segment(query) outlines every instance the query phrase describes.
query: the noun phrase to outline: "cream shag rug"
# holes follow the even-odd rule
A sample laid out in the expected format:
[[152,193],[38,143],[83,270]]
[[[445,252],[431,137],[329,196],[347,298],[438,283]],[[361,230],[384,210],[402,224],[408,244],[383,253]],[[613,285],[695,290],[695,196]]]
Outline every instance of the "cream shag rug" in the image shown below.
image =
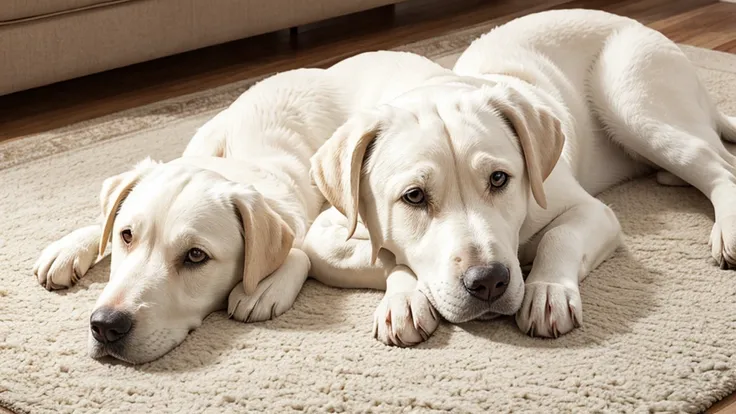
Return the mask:
[[[147,155],[167,160],[177,157],[196,128],[238,96],[251,82],[243,82],[0,145],[0,405],[18,412],[293,412],[394,412],[401,411],[510,412],[699,412],[736,389],[736,272],[719,270],[712,262],[707,243],[714,215],[708,201],[694,189],[660,187],[648,178],[621,186],[601,196],[618,214],[626,234],[624,247],[583,282],[584,327],[557,340],[532,339],[519,332],[511,319],[454,326],[444,323],[427,343],[412,349],[387,348],[374,340],[371,334],[372,314],[381,297],[381,292],[337,290],[309,281],[291,311],[271,322],[245,325],[228,319],[223,311],[212,315],[180,346],[157,361],[140,366],[98,362],[85,355],[89,311],[108,278],[109,258],[100,263],[73,289],[51,294],[37,284],[30,268],[44,246],[78,227],[92,223],[98,214],[97,197],[102,179],[125,170]],[[688,47],[682,47],[701,70],[702,76],[722,109],[736,116],[736,56]],[[489,29],[487,25],[404,47],[450,65],[472,38]]]

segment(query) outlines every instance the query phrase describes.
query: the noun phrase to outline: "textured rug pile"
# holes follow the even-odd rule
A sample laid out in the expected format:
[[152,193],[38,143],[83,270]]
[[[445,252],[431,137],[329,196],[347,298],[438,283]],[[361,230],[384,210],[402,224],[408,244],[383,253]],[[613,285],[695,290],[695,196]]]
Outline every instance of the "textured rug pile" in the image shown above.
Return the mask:
[[[626,235],[625,246],[589,276],[582,285],[584,327],[556,340],[533,339],[521,334],[510,319],[456,326],[443,324],[429,342],[413,349],[390,348],[377,343],[371,336],[372,313],[381,296],[379,292],[338,290],[309,281],[292,310],[272,322],[245,325],[227,319],[224,313],[213,314],[183,344],[159,360],[140,366],[98,362],[85,355],[89,310],[106,283],[110,260],[102,261],[72,290],[51,293],[37,284],[30,268],[44,246],[78,227],[92,223],[98,214],[97,197],[102,179],[125,170],[147,155],[166,160],[176,157],[197,128],[251,85],[244,82],[161,103],[0,145],[0,401],[0,406],[19,412],[280,412],[304,411],[387,412],[407,411],[508,412],[699,412],[736,389],[736,272],[719,270],[711,260],[707,243],[713,219],[710,203],[694,189],[660,187],[651,178],[628,183],[601,196],[619,215]],[[683,46],[723,110],[736,116],[736,56]],[[488,27],[478,27],[404,47],[449,66],[469,41]]]

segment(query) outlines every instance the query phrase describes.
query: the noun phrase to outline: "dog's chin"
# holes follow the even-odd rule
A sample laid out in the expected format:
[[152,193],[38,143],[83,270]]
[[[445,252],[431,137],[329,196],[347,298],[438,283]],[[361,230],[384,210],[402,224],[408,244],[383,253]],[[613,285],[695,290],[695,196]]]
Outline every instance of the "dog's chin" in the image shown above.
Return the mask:
[[459,297],[442,293],[435,293],[433,289],[420,285],[419,290],[427,297],[431,304],[440,314],[447,321],[454,324],[466,322],[473,320],[486,313],[488,304],[480,301],[468,296],[464,298],[460,299],[464,294]]
[[123,346],[116,344],[102,344],[98,342],[90,335],[88,341],[88,354],[91,358],[99,360],[103,362],[105,361],[116,360],[130,364],[135,364],[126,357],[124,352],[122,352]]
[[167,353],[177,346],[173,346],[169,349],[154,356],[148,355],[132,355],[130,352],[130,347],[124,343],[102,344],[98,342],[89,334],[88,343],[88,354],[91,358],[105,362],[109,362],[115,360],[132,365],[136,365],[154,361]]
[[104,345],[97,342],[92,338],[88,342],[88,354],[91,358],[96,359],[101,359],[105,357],[109,356],[109,352]]
[[477,320],[489,320],[501,316],[514,315],[521,307],[524,295],[524,280],[520,277],[512,277],[512,282],[503,296],[494,302],[481,301],[464,292],[454,295],[445,293],[439,294],[431,287],[420,284],[419,289],[428,299],[432,305],[440,314],[448,322],[457,324]]

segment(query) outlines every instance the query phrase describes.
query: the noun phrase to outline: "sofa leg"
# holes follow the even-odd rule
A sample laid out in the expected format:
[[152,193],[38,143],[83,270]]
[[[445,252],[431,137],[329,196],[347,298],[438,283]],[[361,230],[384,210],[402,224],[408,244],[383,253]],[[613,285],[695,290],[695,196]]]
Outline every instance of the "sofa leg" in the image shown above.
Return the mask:
[[380,12],[384,19],[386,19],[388,22],[393,24],[396,16],[396,4],[388,4],[390,5],[386,5],[379,8]]
[[289,28],[289,36],[290,46],[295,49],[298,45],[298,35],[299,31],[297,26]]

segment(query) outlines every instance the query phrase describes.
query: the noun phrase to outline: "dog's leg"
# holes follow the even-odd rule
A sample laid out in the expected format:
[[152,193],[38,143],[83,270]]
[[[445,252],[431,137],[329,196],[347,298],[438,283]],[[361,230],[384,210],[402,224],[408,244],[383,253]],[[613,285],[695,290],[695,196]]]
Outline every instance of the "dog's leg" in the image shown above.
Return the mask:
[[311,263],[310,275],[321,282],[331,286],[346,288],[366,288],[387,291],[374,314],[374,337],[387,345],[410,346],[426,340],[436,329],[439,323],[439,317],[426,296],[417,289],[417,279],[410,269],[404,266],[396,266],[394,255],[384,249],[379,252],[376,263],[371,264],[372,248],[367,230],[360,222],[352,238],[347,241],[348,227],[347,219],[334,208],[330,208],[322,213],[311,226],[302,247],[309,256]]
[[698,189],[712,201],[715,212],[715,220],[710,239],[713,257],[722,268],[736,267],[736,158],[726,148],[721,139],[728,139],[735,129],[728,118],[719,113],[698,77],[696,69],[678,47],[659,33],[643,27],[632,27],[620,31],[608,41],[592,73],[589,92],[594,109],[612,138],[628,150],[646,159]]
[[[712,142],[718,139],[716,132],[702,127],[700,132],[692,132],[662,123],[649,133],[653,134],[649,137],[626,138],[627,145],[637,148],[637,152],[696,188],[709,198],[715,210],[715,221],[710,238],[711,253],[716,262],[724,269],[736,267],[736,170],[728,158],[724,156]],[[709,139],[703,139],[704,136],[709,136]]]
[[522,305],[516,316],[517,324],[521,330],[533,336],[554,337],[567,333],[582,323],[582,305],[578,284],[594,269],[614,252],[620,242],[620,225],[614,213],[605,205],[597,199],[591,197],[569,209],[550,223],[534,240],[523,247],[524,251],[536,252],[532,268],[525,284],[525,293]]
[[50,290],[69,288],[85,275],[98,258],[99,243],[102,233],[101,227],[97,225],[91,225],[76,230],[47,246],[33,266],[33,271],[41,285]]
[[348,223],[346,218],[334,208],[330,208],[321,213],[311,226],[305,238],[302,249],[309,256],[311,264],[310,276],[329,286],[344,288],[363,288],[381,290],[386,290],[386,280],[391,270],[396,266],[394,255],[383,249],[378,254],[376,263],[371,264],[372,248],[367,230],[363,224],[359,222],[354,235],[347,241]]
[[439,316],[425,295],[417,289],[417,279],[413,272],[407,266],[397,265],[391,272],[386,281],[386,292],[381,302],[374,313],[374,323],[373,332],[376,339],[387,345],[406,347],[415,345],[427,340],[439,325]]
[[245,293],[242,282],[235,286],[228,297],[228,314],[231,318],[243,322],[256,322],[272,319],[282,314],[291,308],[303,286],[307,278],[309,270],[309,260],[305,253],[297,249],[291,249],[284,263],[273,273],[259,283],[254,294],[248,297]]

